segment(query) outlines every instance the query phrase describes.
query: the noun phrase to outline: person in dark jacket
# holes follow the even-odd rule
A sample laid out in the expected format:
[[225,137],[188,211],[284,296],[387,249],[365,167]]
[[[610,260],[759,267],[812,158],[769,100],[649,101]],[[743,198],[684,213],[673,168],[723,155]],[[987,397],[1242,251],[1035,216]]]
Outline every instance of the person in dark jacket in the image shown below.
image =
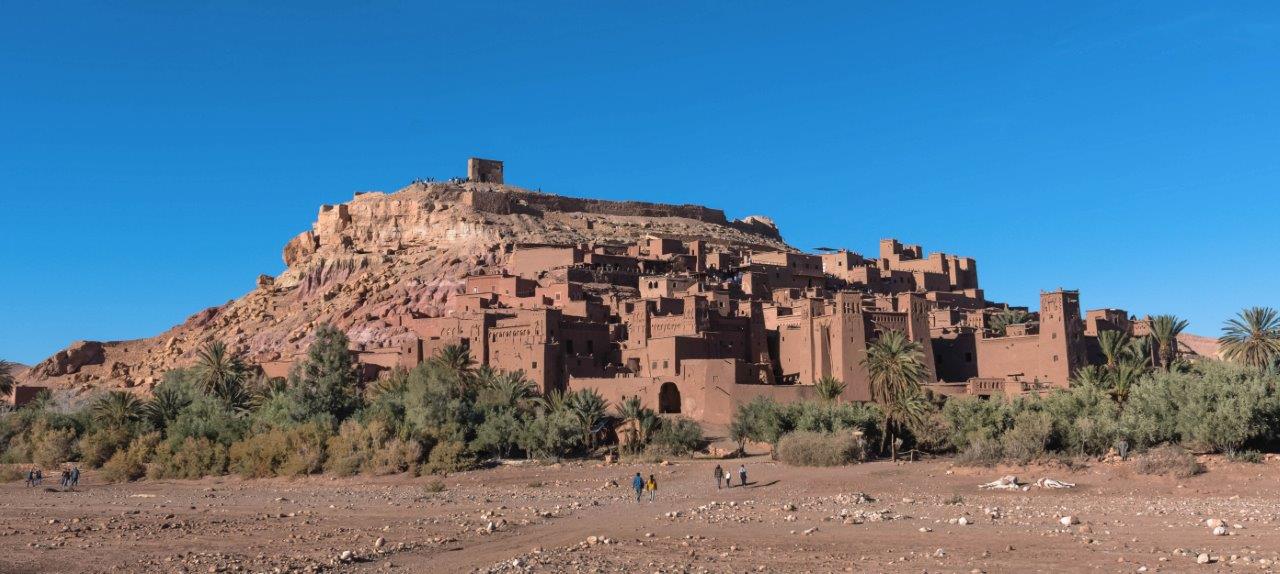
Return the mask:
[[725,475],[724,471],[721,466],[717,464],[714,470],[716,483],[717,483],[717,489],[721,489],[723,480]]
[[740,466],[739,471],[738,471],[740,479],[741,484],[744,488],[747,484],[747,471],[744,464]]
[[633,478],[633,487],[635,491],[637,502],[640,502],[646,485],[645,481],[638,471]]

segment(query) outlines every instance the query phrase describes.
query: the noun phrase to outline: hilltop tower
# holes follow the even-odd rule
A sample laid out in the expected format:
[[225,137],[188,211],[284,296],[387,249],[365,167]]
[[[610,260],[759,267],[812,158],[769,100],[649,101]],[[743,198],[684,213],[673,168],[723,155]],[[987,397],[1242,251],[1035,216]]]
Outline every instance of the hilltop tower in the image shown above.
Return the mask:
[[503,161],[477,158],[473,157],[468,159],[468,173],[467,180],[473,182],[504,184],[503,165]]

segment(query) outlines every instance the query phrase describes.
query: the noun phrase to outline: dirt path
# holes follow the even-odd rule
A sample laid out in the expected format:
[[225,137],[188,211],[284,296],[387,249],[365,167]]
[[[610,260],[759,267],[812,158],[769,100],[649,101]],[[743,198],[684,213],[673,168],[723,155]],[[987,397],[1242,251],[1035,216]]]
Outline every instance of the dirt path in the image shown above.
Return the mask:
[[[717,491],[711,477],[712,461],[684,461],[668,466],[575,464],[510,466],[445,477],[442,493],[423,488],[435,479],[404,476],[247,481],[233,477],[103,486],[91,472],[76,492],[24,487],[21,483],[0,485],[0,572],[271,572],[275,571],[540,572],[1095,572],[1274,571],[1280,552],[1280,463],[1229,464],[1212,461],[1208,474],[1183,480],[1135,475],[1129,465],[1096,463],[1086,468],[967,469],[941,461],[897,465],[881,462],[834,469],[797,469],[758,458],[747,461],[754,485]],[[1078,485],[1064,490],[981,491],[975,485],[1011,473],[1028,482],[1046,475]],[[635,503],[629,480],[636,471],[658,476],[659,501]],[[1216,537],[1204,523],[1209,517],[1225,520],[1228,534]],[[1062,525],[1062,516],[1075,517],[1081,524]],[[1196,563],[1202,552],[1211,563]]]

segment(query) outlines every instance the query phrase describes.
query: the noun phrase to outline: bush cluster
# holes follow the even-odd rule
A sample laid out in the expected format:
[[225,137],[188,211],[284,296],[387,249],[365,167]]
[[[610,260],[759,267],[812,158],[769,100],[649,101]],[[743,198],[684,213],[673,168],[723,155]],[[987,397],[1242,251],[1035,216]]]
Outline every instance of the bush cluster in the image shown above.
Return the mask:
[[197,366],[169,371],[147,401],[123,390],[105,393],[82,410],[64,414],[46,397],[0,418],[0,463],[34,463],[48,468],[70,461],[102,469],[107,480],[186,479],[232,472],[249,478],[298,476],[326,472],[336,475],[412,473],[450,473],[468,469],[487,458],[521,456],[553,459],[588,454],[607,445],[622,424],[639,431],[628,446],[676,457],[702,448],[702,429],[690,420],[661,417],[634,400],[633,409],[616,411],[594,391],[554,392],[542,397],[524,375],[477,368],[465,349],[452,346],[412,370],[394,370],[390,376],[361,388],[344,334],[328,325],[318,328],[314,342],[286,379],[268,380],[253,377],[241,358],[214,342],[199,350]]
[[803,431],[795,431],[784,436],[780,441],[778,447],[778,458],[786,463],[797,466],[817,466],[821,467],[845,465],[865,460],[866,454],[863,441],[851,433],[842,433]]
[[[1167,444],[1180,445],[1193,451],[1224,453],[1236,460],[1259,460],[1261,451],[1275,450],[1280,440],[1280,375],[1264,370],[1218,361],[1205,362],[1144,371],[1121,391],[1104,376],[1097,382],[1083,378],[1064,390],[1009,399],[959,396],[948,399],[941,409],[933,408],[908,429],[904,447],[937,453],[955,451],[960,464],[986,466],[1004,463],[1022,464],[1047,459],[1070,460],[1081,457],[1101,457],[1124,442],[1136,452]],[[729,431],[742,447],[748,441],[769,443],[780,458],[784,439],[796,435],[787,456],[801,465],[803,460],[840,460],[836,450],[815,458],[811,451],[832,443],[804,433],[837,434],[847,430],[860,430],[872,451],[882,438],[881,415],[877,407],[816,401],[782,405],[763,397],[739,406]]]
[[1178,478],[1188,478],[1204,472],[1204,467],[1198,462],[1194,456],[1181,447],[1171,444],[1163,444],[1138,455],[1134,469],[1141,474],[1156,475],[1166,475]]
[[1039,397],[1023,397],[1008,401],[961,397],[950,399],[942,410],[942,417],[962,464],[989,465],[1004,462],[1024,463],[1051,456],[1101,456],[1124,441],[1137,451],[1165,444],[1181,445],[1199,452],[1233,453],[1275,447],[1280,431],[1280,377],[1255,369],[1218,361],[1206,361],[1178,370],[1156,370],[1142,376],[1122,395],[1096,384],[1083,383]]
[[[757,398],[738,407],[731,422],[730,433],[742,451],[747,441],[770,443],[774,455],[782,458],[783,443],[787,442],[796,464],[815,466],[824,466],[862,460],[868,455],[866,445],[876,445],[882,438],[881,418],[882,414],[876,406],[857,403],[838,404],[828,400],[781,404],[769,398]],[[800,460],[845,461],[836,463],[807,463]],[[857,442],[856,453],[850,450],[849,441]],[[830,449],[820,456],[816,450]],[[905,438],[914,443],[913,433]]]

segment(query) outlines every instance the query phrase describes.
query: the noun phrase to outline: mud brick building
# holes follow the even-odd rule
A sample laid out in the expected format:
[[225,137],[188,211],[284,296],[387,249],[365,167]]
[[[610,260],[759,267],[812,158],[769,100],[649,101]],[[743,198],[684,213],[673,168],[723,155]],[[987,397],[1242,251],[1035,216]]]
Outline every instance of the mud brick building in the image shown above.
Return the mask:
[[[1119,309],[1081,310],[1078,292],[1059,289],[1042,293],[1028,323],[1012,325],[998,335],[989,328],[991,317],[1010,308],[985,298],[974,258],[924,251],[923,247],[883,238],[876,257],[830,248],[816,254],[694,237],[652,233],[638,240],[571,244],[507,244],[502,271],[467,277],[443,314],[429,317],[411,313],[386,319],[407,334],[396,347],[352,349],[370,377],[397,367],[413,367],[447,345],[465,345],[478,362],[500,370],[522,371],[543,391],[593,388],[613,403],[634,394],[663,413],[679,413],[704,422],[727,423],[737,405],[763,395],[787,402],[812,397],[816,380],[831,376],[845,383],[844,400],[870,401],[870,385],[863,362],[869,345],[889,331],[901,331],[921,346],[929,391],[944,395],[1007,395],[1065,387],[1080,368],[1096,361],[1096,336],[1107,329],[1142,335],[1146,323]],[[479,184],[460,198],[476,214],[516,214],[545,210],[633,217],[672,217],[756,229],[773,224],[760,218],[728,223],[722,211],[702,207],[588,200],[534,193],[503,185],[502,162],[473,159],[468,163],[468,180]],[[341,227],[350,216],[342,206],[321,213],[320,226]],[[290,361],[263,364],[268,375],[282,376]]]

